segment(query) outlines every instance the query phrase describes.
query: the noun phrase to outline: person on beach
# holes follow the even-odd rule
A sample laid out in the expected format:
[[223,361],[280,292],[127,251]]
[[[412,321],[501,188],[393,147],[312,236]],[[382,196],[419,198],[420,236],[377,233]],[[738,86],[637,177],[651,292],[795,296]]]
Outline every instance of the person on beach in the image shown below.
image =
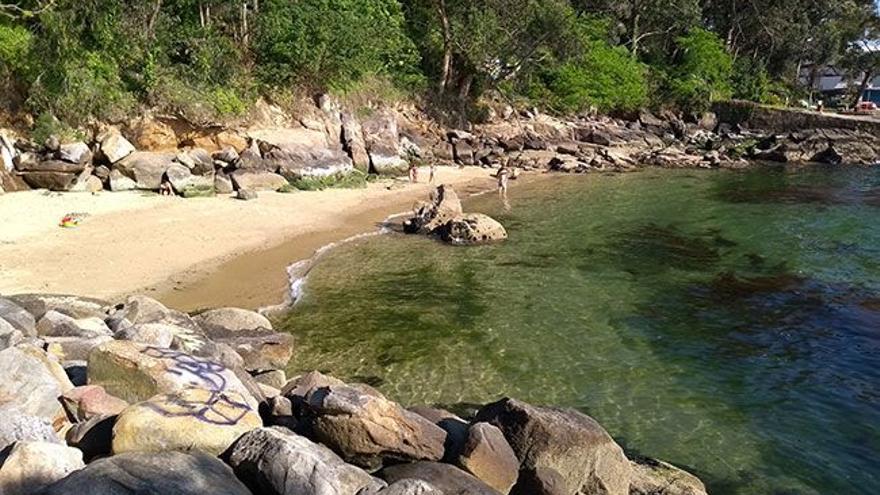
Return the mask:
[[430,163],[429,176],[429,184],[434,184],[435,180],[436,164],[436,162],[432,162]]
[[409,174],[410,182],[413,183],[417,183],[418,181],[418,169],[417,164],[413,161],[411,161],[409,165]]

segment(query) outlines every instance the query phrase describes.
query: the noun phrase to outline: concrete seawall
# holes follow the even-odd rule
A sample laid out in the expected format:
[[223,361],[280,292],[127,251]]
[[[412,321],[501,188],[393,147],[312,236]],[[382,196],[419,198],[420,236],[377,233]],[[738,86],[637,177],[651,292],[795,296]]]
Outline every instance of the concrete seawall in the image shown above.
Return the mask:
[[719,102],[714,105],[713,109],[718,116],[720,122],[741,125],[751,128],[783,133],[814,129],[841,129],[866,132],[880,137],[880,119],[868,117],[843,115],[828,113],[819,113],[814,111],[763,106],[751,102],[734,100],[725,102]]

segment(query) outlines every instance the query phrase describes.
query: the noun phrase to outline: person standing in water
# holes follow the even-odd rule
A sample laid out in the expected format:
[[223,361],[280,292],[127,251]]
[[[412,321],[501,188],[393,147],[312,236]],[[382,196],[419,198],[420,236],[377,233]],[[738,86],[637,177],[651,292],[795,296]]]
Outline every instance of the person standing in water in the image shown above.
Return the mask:
[[507,164],[503,164],[496,174],[496,177],[498,181],[498,189],[499,195],[503,198],[507,199],[507,194],[510,176],[510,172],[506,165]]

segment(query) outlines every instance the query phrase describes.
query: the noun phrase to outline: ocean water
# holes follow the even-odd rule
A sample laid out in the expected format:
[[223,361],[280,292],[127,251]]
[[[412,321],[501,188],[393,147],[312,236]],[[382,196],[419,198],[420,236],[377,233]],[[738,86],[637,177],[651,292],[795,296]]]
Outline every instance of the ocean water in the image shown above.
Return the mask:
[[511,238],[506,244],[458,249],[423,238],[392,234],[351,242],[325,255],[310,272],[301,303],[279,323],[298,338],[290,372],[318,369],[345,379],[370,383],[404,405],[435,404],[465,413],[477,405],[510,395],[533,403],[574,407],[594,417],[629,451],[670,461],[701,476],[715,495],[787,494],[858,495],[880,494],[880,170],[860,168],[771,168],[742,171],[647,171],[634,174],[551,177],[512,189],[508,206],[493,194],[467,200],[467,210],[492,214],[508,227]]

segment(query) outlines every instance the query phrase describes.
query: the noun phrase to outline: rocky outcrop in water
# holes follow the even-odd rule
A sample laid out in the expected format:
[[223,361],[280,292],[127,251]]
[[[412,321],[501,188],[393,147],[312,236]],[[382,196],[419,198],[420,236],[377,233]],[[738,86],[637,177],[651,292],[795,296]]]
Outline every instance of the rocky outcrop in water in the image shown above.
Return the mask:
[[[208,493],[302,495],[582,494],[587,495],[706,495],[700,480],[662,461],[627,458],[618,444],[597,422],[578,411],[537,407],[508,398],[484,407],[470,421],[428,406],[406,409],[366,384],[350,384],[315,371],[287,380],[283,369],[244,370],[238,346],[225,346],[213,338],[261,336],[272,331],[272,323],[260,314],[229,307],[192,316],[169,309],[149,297],[133,296],[116,305],[77,297],[24,295],[0,299],[0,322],[19,334],[17,341],[3,343],[0,353],[0,449],[10,454],[0,460],[0,488],[5,493],[183,495]],[[84,319],[113,332],[82,361],[68,362],[46,336],[62,333],[77,342],[94,340],[94,335],[81,331]]]
[[484,244],[506,240],[508,236],[504,227],[498,222],[487,215],[472,213],[467,214],[462,211],[461,201],[451,186],[441,185],[432,193],[430,201],[422,204],[417,208],[414,216],[404,222],[404,231],[411,234],[419,234],[435,236],[450,244],[462,246]]

